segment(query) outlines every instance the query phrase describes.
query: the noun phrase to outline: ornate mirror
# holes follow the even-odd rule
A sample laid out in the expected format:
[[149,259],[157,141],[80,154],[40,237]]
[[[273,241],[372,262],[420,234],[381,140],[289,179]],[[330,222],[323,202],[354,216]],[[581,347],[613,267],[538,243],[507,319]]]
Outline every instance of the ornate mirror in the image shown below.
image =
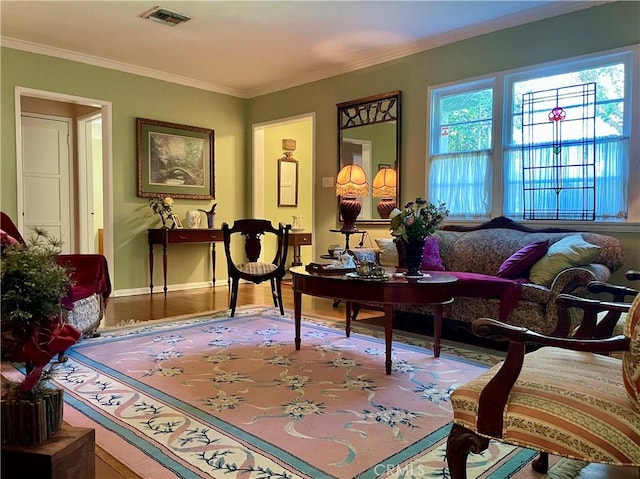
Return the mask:
[[[400,188],[400,91],[394,91],[377,95],[337,104],[338,122],[338,156],[339,160],[338,171],[349,165],[360,165],[364,171],[369,188],[367,195],[359,197],[361,208],[356,220],[360,224],[386,223],[390,212],[401,199]],[[340,221],[344,220],[340,213]]]

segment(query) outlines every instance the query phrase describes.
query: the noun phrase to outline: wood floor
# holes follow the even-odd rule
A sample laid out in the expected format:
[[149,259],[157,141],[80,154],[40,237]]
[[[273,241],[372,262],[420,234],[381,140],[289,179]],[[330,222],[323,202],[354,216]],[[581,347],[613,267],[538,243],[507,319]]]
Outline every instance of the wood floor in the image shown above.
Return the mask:
[[[227,286],[186,291],[168,292],[167,297],[160,293],[127,297],[111,297],[101,328],[109,328],[128,322],[139,322],[174,317],[179,318],[228,308],[229,294]],[[137,479],[138,477],[103,451],[96,449],[96,479]],[[333,300],[303,296],[302,314],[318,315],[341,322],[344,320],[344,304],[334,307]],[[585,468],[576,479],[640,479],[640,468],[615,468],[593,464]],[[243,284],[240,288],[237,306],[248,305],[273,305],[268,285]],[[381,324],[380,312],[362,310],[359,316],[359,320]],[[293,295],[290,287],[283,287],[283,300],[285,308],[293,310]]]

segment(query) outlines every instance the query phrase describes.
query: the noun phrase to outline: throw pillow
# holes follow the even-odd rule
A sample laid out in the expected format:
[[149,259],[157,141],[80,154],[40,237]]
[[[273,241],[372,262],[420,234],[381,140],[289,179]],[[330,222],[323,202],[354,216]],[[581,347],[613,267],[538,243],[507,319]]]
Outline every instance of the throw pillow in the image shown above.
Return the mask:
[[550,246],[547,254],[532,266],[530,274],[530,280],[534,283],[546,286],[550,286],[553,281],[558,274],[565,269],[572,267],[590,264],[598,258],[600,251],[600,247],[592,244],[585,241],[580,234],[576,234],[565,237]]
[[640,295],[636,295],[628,313],[625,328],[625,336],[631,338],[631,343],[629,351],[624,351],[622,362],[624,384],[633,405],[640,413]]
[[504,278],[512,279],[523,278],[528,278],[532,266],[546,254],[549,248],[549,240],[546,240],[532,243],[525,246],[513,254],[503,262],[498,271],[498,276]]
[[439,245],[439,239],[434,236],[430,236],[426,241],[422,259],[421,268],[419,269],[426,271],[444,271],[445,269],[440,256]]
[[376,238],[375,241],[380,252],[379,261],[381,266],[386,267],[398,267],[398,253],[394,239],[384,238]]

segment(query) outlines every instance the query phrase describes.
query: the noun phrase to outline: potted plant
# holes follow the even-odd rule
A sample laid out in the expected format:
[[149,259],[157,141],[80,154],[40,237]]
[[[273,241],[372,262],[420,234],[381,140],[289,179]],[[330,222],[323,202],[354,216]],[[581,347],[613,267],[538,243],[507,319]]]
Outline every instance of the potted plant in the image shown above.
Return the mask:
[[437,205],[421,198],[406,204],[402,210],[396,208],[389,214],[391,233],[398,241],[402,241],[402,247],[404,251],[404,258],[407,269],[406,276],[411,277],[420,276],[419,270],[426,241],[435,231],[448,215],[449,211],[444,203],[440,202]]
[[71,303],[67,296],[72,282],[65,267],[59,264],[56,259],[60,251],[60,242],[56,240],[44,229],[34,228],[34,234],[23,244],[3,245],[1,253],[0,288],[1,304],[0,308],[2,329],[2,359],[24,364],[25,374],[23,381],[2,380],[2,441],[16,443],[40,443],[62,427],[62,390],[49,388],[47,384],[50,369],[46,369],[53,357],[64,351],[78,340],[81,334],[76,328],[63,322],[63,308],[70,309]]

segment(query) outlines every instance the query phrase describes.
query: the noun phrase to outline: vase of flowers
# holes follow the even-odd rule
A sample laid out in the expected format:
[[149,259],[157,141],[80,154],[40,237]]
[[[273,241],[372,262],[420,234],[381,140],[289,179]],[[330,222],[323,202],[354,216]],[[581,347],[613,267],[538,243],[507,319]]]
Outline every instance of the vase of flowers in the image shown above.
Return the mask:
[[66,350],[80,338],[81,332],[63,321],[63,311],[72,307],[71,299],[68,295],[71,284],[68,271],[56,261],[60,251],[60,243],[45,230],[35,227],[35,234],[26,240],[26,244],[2,245],[0,278],[2,338],[2,359],[24,364],[24,378],[12,380],[2,378],[2,441],[23,444],[35,444],[45,440],[62,427],[62,390],[49,387],[47,381],[51,372],[50,362],[53,357]]
[[434,204],[421,198],[406,204],[402,210],[395,208],[389,215],[391,222],[391,234],[402,242],[406,271],[405,276],[410,277],[421,276],[419,271],[422,260],[422,256],[427,238],[431,236],[449,213],[444,203]]
[[167,220],[172,214],[172,209],[174,202],[173,198],[169,196],[163,197],[155,197],[149,199],[149,205],[153,212],[159,215],[161,219],[163,228],[167,228],[166,224]]

